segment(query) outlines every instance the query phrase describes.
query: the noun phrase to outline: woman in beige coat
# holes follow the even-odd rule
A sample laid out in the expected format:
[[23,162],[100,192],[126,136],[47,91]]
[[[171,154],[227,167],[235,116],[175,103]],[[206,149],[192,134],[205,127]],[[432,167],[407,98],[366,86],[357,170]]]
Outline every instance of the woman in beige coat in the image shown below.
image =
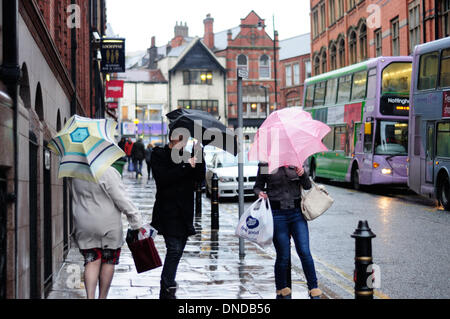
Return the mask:
[[85,260],[85,266],[84,281],[88,299],[94,299],[96,288],[99,280],[99,299],[106,299],[114,273],[115,266],[119,261],[121,247],[124,243],[122,217],[121,213],[125,214],[131,229],[140,229],[142,225],[142,219],[139,211],[128,197],[119,172],[114,167],[109,167],[100,179],[98,184],[79,179],[72,179],[73,195],[73,209],[75,229],[75,238],[81,253]]

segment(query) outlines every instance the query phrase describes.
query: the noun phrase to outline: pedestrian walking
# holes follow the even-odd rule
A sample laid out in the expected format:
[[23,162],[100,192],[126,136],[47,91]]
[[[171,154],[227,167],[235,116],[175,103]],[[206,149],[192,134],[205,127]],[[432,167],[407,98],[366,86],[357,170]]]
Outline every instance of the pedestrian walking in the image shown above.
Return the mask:
[[84,282],[88,299],[94,299],[97,285],[99,283],[99,299],[106,299],[114,275],[115,265],[119,264],[119,259],[122,245],[124,244],[122,219],[121,212],[127,216],[130,229],[134,230],[142,228],[142,217],[138,210],[126,195],[126,191],[121,179],[121,174],[111,165],[99,179],[99,184],[76,178],[72,179],[73,199],[73,211],[75,230],[75,239],[85,262]]
[[294,239],[295,247],[301,261],[303,270],[306,277],[310,299],[319,299],[322,293],[318,286],[315,268],[309,245],[309,234],[308,225],[301,211],[301,188],[308,190],[312,187],[310,179],[304,169],[291,166],[283,166],[269,174],[268,163],[260,163],[254,188],[254,192],[260,197],[269,199],[272,210],[274,225],[273,241],[276,252],[276,260],[274,268],[275,273],[276,295],[276,299],[292,299],[291,290],[288,286],[288,267],[290,259],[290,237]]
[[[205,176],[205,169],[203,157],[203,152],[200,153],[201,158],[200,162],[195,156],[191,157],[188,162],[179,162],[174,158],[176,154],[183,150],[187,143],[182,136],[175,139],[171,138],[169,144],[164,147],[154,147],[151,157],[151,167],[156,184],[156,198],[153,210],[153,215],[151,224],[164,238],[167,250],[161,276],[160,299],[176,299],[176,295],[177,284],[175,280],[178,265],[182,256],[188,237],[196,233],[193,223],[194,211],[194,194],[196,182],[204,180]],[[201,151],[197,143],[193,148],[195,155],[197,151]]]
[[151,156],[153,149],[153,145],[154,144],[150,143],[147,146],[146,150],[145,148],[145,159],[147,167],[148,176],[148,180],[152,179],[151,178]]
[[121,137],[121,139],[118,143],[118,145],[124,152],[125,150],[125,145],[126,141],[125,137]]
[[131,153],[133,145],[131,138],[128,138],[128,139],[125,144],[124,148],[124,152],[126,153],[128,165],[132,162],[131,159]]
[[131,151],[131,155],[136,174],[137,179],[139,175],[142,176],[142,167],[143,161],[145,158],[145,146],[142,139],[141,138],[135,143],[134,143]]

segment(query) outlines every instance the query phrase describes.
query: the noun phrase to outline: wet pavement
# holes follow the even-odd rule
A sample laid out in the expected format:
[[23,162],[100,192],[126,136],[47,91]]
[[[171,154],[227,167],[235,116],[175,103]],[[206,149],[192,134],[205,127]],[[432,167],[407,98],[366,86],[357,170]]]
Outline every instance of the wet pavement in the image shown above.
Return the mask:
[[[238,221],[237,205],[224,205],[220,206],[219,231],[211,231],[211,207],[210,200],[203,195],[202,202],[202,216],[195,216],[195,226],[198,234],[190,237],[178,269],[176,280],[179,286],[177,293],[178,299],[275,299],[274,268],[275,254],[272,246],[264,248],[245,240],[245,258],[239,259],[239,239],[233,234]],[[124,243],[120,259],[120,263],[116,268],[108,298],[113,299],[154,299],[159,298],[159,284],[162,267],[141,274],[137,274],[129,248]],[[52,289],[49,294],[48,299],[81,299],[86,297],[83,280],[83,259],[74,243],[63,265],[56,276]],[[145,222],[150,222],[156,189],[154,181],[148,181],[146,176],[137,180],[129,172],[125,171],[123,180],[132,199],[142,214]],[[293,267],[292,272],[293,299],[308,299],[308,293],[303,273],[298,267]],[[165,245],[162,236],[157,236],[155,243],[163,262],[165,254]],[[128,224],[123,216],[125,235]]]

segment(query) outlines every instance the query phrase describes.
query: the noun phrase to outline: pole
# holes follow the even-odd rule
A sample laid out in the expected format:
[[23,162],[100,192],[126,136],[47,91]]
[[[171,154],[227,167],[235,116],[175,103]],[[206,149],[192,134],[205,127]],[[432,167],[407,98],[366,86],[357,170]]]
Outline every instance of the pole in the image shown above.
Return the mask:
[[[242,91],[242,73],[241,75],[238,69],[238,74],[237,78],[238,84],[238,178],[239,200],[239,220],[244,212],[244,186],[243,177],[244,173],[243,166],[244,159],[243,148],[243,114]],[[239,258],[245,258],[244,245],[244,240],[241,238],[239,238]]]
[[201,217],[202,211],[202,182],[197,182],[196,193],[196,217]]
[[276,38],[278,34],[276,30],[275,29],[275,19],[273,15],[273,25],[274,37],[273,41],[274,45],[273,44],[274,56],[274,68],[275,86],[275,110],[278,109],[278,104],[277,85],[277,63],[276,42]]
[[219,209],[218,182],[218,176],[214,173],[212,177],[211,186],[211,231],[218,230],[219,230]]
[[355,299],[373,299],[373,286],[368,285],[368,280],[372,273],[373,272],[368,272],[368,267],[373,264],[372,259],[372,251],[371,240],[377,236],[370,229],[367,221],[359,221],[358,227],[350,237],[355,238],[355,269],[354,273],[355,289]]

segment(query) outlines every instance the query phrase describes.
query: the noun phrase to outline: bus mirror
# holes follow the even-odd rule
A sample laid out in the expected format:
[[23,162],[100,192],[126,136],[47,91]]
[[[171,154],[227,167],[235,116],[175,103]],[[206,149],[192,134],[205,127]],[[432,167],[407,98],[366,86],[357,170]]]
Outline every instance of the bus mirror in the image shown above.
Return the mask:
[[368,122],[366,122],[365,125],[365,135],[371,135],[372,133],[372,123]]

